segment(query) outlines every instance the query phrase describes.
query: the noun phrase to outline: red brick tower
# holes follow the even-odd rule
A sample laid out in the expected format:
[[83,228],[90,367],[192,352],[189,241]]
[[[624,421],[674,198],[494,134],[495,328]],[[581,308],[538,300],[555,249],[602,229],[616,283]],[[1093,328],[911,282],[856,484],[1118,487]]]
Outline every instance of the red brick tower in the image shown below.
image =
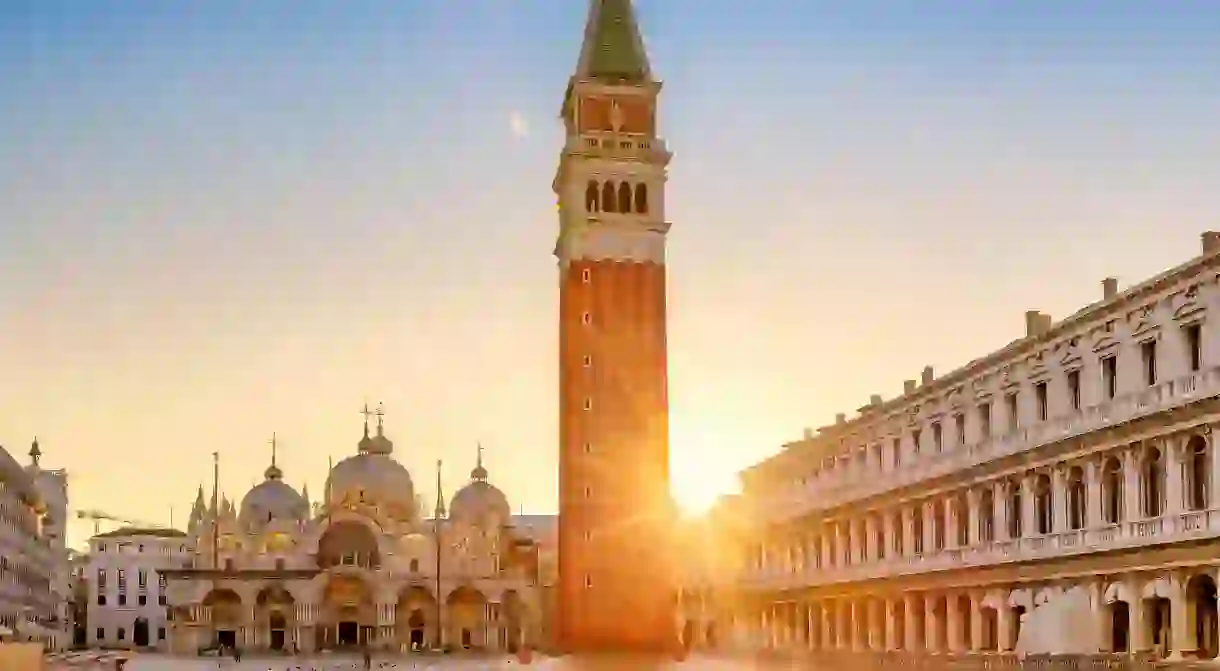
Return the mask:
[[553,186],[559,201],[560,230],[555,250],[560,270],[560,399],[559,638],[564,649],[656,651],[668,649],[675,637],[674,588],[668,549],[673,516],[669,479],[666,330],[666,293],[664,191],[669,154],[656,131],[656,103],[661,86],[652,76],[630,0],[592,0],[580,58],[561,108],[567,137]]

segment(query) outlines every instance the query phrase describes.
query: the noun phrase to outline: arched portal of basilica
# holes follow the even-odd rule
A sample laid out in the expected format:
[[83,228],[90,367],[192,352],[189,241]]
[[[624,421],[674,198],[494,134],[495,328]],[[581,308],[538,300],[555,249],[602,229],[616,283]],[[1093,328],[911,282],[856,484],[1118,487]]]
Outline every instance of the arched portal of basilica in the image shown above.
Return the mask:
[[[273,455],[263,482],[249,491],[237,506],[221,496],[209,506],[199,491],[187,530],[197,550],[190,567],[164,571],[171,611],[167,637],[170,650],[190,654],[216,645],[270,653],[349,648],[401,651],[460,648],[514,650],[526,641],[537,645],[550,637],[540,606],[554,578],[555,516],[514,516],[504,494],[489,482],[481,451],[468,483],[451,498],[447,512],[442,498],[429,518],[420,507],[411,476],[394,458],[379,415],[375,432],[371,434],[367,421],[356,454],[339,461],[328,474],[325,500],[314,506],[306,493],[287,485]],[[533,548],[532,562],[521,555],[520,547]]]

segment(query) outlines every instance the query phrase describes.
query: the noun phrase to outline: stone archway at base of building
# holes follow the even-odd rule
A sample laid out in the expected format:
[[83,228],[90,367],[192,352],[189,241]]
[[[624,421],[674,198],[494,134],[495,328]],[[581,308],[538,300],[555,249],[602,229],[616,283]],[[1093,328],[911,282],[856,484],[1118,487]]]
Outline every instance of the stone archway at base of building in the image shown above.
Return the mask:
[[149,623],[146,618],[140,617],[134,621],[133,626],[132,642],[137,647],[146,647],[150,645],[150,638]]
[[438,647],[436,622],[437,610],[436,601],[431,591],[422,586],[414,585],[408,587],[401,592],[395,607],[395,638],[399,648],[411,651],[420,651],[433,647]]

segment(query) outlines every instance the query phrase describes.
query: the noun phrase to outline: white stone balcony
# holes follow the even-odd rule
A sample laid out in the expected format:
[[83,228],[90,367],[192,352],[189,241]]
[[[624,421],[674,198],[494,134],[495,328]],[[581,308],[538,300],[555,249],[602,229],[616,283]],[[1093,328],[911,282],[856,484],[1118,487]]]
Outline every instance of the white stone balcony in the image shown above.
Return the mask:
[[893,557],[850,565],[785,571],[781,565],[748,572],[743,581],[745,588],[761,590],[784,590],[881,578],[978,567],[1162,544],[1220,536],[1220,507],[1206,510],[1180,512],[1155,518],[1104,526],[1091,529],[1074,530],[1010,540],[987,542],[964,548],[949,548],[938,552]]
[[1220,394],[1220,366],[1199,371],[1187,376],[1163,382],[1135,393],[1127,394],[1069,415],[1036,424],[962,448],[948,448],[939,453],[925,454],[895,470],[856,470],[850,473],[827,476],[796,488],[783,490],[770,499],[760,502],[759,515],[773,522],[796,518],[821,510],[827,510],[1005,457],[1190,403],[1196,400]]

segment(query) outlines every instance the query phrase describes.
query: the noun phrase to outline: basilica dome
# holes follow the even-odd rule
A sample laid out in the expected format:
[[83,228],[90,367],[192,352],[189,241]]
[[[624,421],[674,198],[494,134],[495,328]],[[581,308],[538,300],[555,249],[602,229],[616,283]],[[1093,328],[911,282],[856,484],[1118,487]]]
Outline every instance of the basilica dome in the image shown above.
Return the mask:
[[452,499],[449,512],[452,519],[472,524],[489,525],[500,525],[508,522],[511,515],[511,508],[503,492],[488,482],[488,473],[482,462],[482,449],[480,446],[477,464],[471,473],[471,481],[457,492]]
[[275,521],[299,522],[309,518],[309,506],[304,496],[282,480],[283,472],[276,466],[274,455],[272,463],[265,472],[265,480],[250,490],[241,501],[239,516],[239,521],[244,525],[249,526],[265,524]]
[[334,465],[327,479],[328,505],[355,504],[365,504],[380,507],[396,519],[410,519],[415,515],[416,505],[414,487],[409,471],[391,456],[393,444],[384,434],[382,426],[379,422],[376,437],[369,437],[366,424],[364,436],[358,444],[359,454],[346,458]]

